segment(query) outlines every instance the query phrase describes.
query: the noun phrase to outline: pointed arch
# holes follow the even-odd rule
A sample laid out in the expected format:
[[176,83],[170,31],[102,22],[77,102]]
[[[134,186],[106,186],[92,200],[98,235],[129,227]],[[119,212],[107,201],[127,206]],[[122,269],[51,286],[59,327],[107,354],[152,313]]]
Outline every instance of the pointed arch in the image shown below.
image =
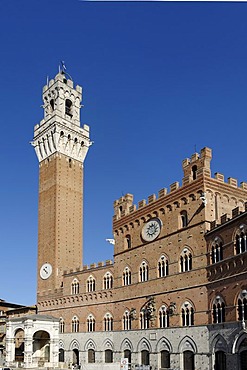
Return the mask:
[[156,352],[160,352],[164,350],[166,350],[170,352],[171,354],[173,351],[173,350],[172,346],[170,342],[167,338],[163,337],[162,338],[161,337],[157,343],[156,348]]
[[144,337],[138,342],[137,347],[137,352],[140,352],[144,350],[148,350],[150,353],[152,350],[152,348],[150,343],[147,338]]
[[80,346],[78,341],[75,339],[73,339],[70,344],[69,347],[71,351],[75,349],[76,349],[80,350]]
[[114,351],[114,344],[112,340],[108,338],[106,338],[103,342],[103,347],[106,351],[106,349],[110,349]]
[[182,353],[183,352],[188,351],[192,351],[193,353],[197,353],[197,348],[196,344],[193,339],[188,336],[185,336],[180,342],[178,348],[178,352]]
[[120,351],[123,352],[125,351],[123,350],[131,350],[129,351],[133,352],[133,347],[132,343],[129,338],[125,338],[120,345]]
[[84,350],[87,351],[87,350],[92,349],[96,350],[96,344],[94,340],[90,338],[90,339],[87,340],[84,346]]
[[211,343],[211,352],[214,353],[217,351],[222,351],[227,353],[228,351],[228,346],[226,341],[222,335],[218,333],[217,333],[213,339]]
[[241,351],[241,347],[243,344],[243,343],[247,346],[247,332],[242,330],[235,338],[232,349],[232,353],[235,354],[240,352]]

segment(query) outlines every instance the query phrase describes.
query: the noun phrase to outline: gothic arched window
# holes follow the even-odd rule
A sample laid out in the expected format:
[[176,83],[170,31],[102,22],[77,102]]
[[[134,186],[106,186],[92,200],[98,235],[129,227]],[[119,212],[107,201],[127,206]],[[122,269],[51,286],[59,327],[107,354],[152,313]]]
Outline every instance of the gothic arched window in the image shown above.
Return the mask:
[[87,280],[87,292],[91,292],[95,291],[96,287],[95,278],[91,275],[90,275]]
[[182,306],[181,310],[182,326],[193,326],[194,324],[194,309],[191,303],[189,302],[184,302],[184,303]]
[[213,324],[225,322],[225,304],[222,298],[223,297],[217,296],[214,300],[212,310]]
[[168,275],[168,262],[167,258],[163,255],[162,255],[159,260],[158,263],[158,275],[159,279],[160,277],[164,277]]
[[169,327],[169,313],[167,307],[163,305],[159,310],[159,326],[160,328],[164,328]]
[[183,272],[190,271],[192,268],[192,255],[190,251],[186,248],[184,248],[180,256],[180,271]]
[[245,289],[239,294],[237,303],[238,319],[240,321],[247,320],[247,290]]
[[126,286],[131,284],[131,272],[129,268],[130,267],[125,267],[123,274],[123,285]]
[[127,309],[124,313],[123,318],[123,330],[131,330],[131,318],[130,313]]
[[104,276],[104,289],[112,289],[113,285],[113,278],[111,273],[109,272],[107,272]]
[[72,319],[72,324],[71,322],[72,326],[72,332],[75,333],[79,332],[79,318],[78,320],[77,316],[74,316]]
[[95,330],[95,319],[93,315],[91,314],[90,314],[87,319],[87,331],[90,332],[94,332]]
[[146,262],[147,261],[143,261],[140,267],[140,272],[139,270],[140,276],[140,282],[143,282],[148,281],[148,266]]
[[215,263],[219,262],[219,261],[223,260],[223,244],[220,238],[216,237],[214,240],[213,244],[212,242],[211,253],[211,258],[212,264]]
[[65,323],[63,318],[61,317],[59,321],[59,331],[60,333],[64,333],[65,327]]
[[71,294],[79,294],[79,281],[76,279],[74,279],[71,285]]
[[235,242],[235,248],[236,254],[238,254],[243,253],[247,251],[247,229],[246,225],[241,225],[236,235]]
[[148,329],[150,326],[150,317],[149,313],[147,309],[143,309],[140,313],[140,328],[143,329]]
[[112,331],[113,329],[113,318],[111,314],[109,313],[107,313],[104,317],[104,331]]

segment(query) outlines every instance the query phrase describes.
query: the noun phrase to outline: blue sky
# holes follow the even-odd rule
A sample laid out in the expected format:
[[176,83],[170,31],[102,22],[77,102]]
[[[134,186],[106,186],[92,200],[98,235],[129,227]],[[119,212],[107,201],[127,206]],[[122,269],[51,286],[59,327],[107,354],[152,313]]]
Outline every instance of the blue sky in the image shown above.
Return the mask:
[[81,121],[90,125],[94,145],[90,148],[85,164],[84,264],[112,259],[113,247],[104,240],[112,236],[113,201],[128,192],[134,194],[135,203],[164,187],[182,179],[182,160],[206,146],[213,149],[212,174],[219,172],[228,177],[237,178],[239,182],[246,181],[247,89],[247,3],[215,2],[88,2],[73,0],[0,0],[1,132],[0,158],[1,162],[0,202],[1,270],[0,299],[28,305],[36,303],[36,284],[38,173],[38,162],[30,142],[33,137],[33,126],[43,118],[41,93],[48,74],[51,79],[58,71],[59,60],[65,60],[68,71],[75,83],[84,86],[84,107]]

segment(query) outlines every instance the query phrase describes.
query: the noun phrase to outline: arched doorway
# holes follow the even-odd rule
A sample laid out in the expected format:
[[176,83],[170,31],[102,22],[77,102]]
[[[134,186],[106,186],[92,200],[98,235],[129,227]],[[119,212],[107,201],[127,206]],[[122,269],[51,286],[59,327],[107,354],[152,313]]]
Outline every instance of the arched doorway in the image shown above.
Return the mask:
[[59,362],[64,362],[64,349],[63,348],[59,348]]
[[73,365],[79,365],[79,351],[76,347],[74,350],[73,348]]
[[33,362],[38,363],[38,366],[44,366],[45,362],[50,362],[50,334],[45,331],[40,330],[40,331],[35,332],[33,336]]
[[215,352],[215,370],[226,370],[226,353],[223,351],[219,351]]
[[183,352],[183,360],[184,370],[195,370],[194,353],[191,351],[187,350]]
[[18,329],[15,334],[15,362],[24,362],[24,330],[22,329]]

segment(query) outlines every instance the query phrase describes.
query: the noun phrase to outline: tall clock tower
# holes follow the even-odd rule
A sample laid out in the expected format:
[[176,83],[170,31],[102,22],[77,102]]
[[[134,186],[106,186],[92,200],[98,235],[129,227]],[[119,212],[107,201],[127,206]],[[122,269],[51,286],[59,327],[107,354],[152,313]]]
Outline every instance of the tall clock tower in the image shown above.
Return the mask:
[[38,247],[37,292],[38,300],[43,296],[54,292],[63,286],[63,270],[80,268],[82,264],[83,202],[83,164],[89,148],[91,144],[89,136],[89,125],[80,126],[80,113],[82,97],[82,88],[74,85],[72,81],[63,70],[57,74],[55,78],[49,81],[43,88],[43,99],[44,119],[34,127],[33,145],[39,161],[39,199],[38,222]]

